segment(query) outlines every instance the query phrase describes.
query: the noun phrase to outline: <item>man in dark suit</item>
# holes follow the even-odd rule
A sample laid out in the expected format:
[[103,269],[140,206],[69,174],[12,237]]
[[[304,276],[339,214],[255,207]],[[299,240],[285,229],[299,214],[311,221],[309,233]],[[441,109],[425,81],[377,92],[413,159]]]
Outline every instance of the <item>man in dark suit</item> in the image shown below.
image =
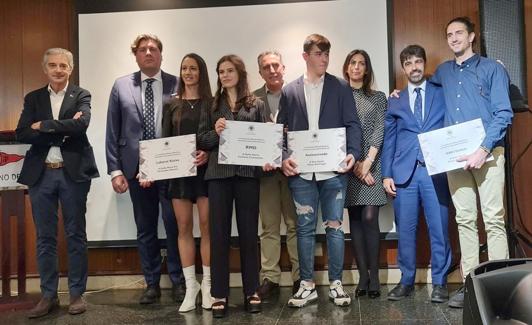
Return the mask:
[[398,262],[402,275],[400,283],[388,294],[388,300],[399,300],[411,294],[414,288],[416,268],[416,232],[418,223],[420,203],[423,207],[431,244],[431,264],[433,289],[431,297],[431,302],[443,302],[448,299],[447,282],[447,274],[451,261],[450,246],[448,236],[448,208],[450,197],[445,174],[429,176],[417,136],[421,133],[442,128],[445,111],[445,104],[442,89],[426,81],[424,74],[426,58],[424,49],[417,45],[410,45],[401,52],[400,61],[408,81],[408,87],[401,91],[399,98],[390,97],[385,119],[385,133],[382,156],[382,166],[383,184],[386,192],[394,198],[395,220],[399,236],[398,251]]
[[[297,220],[294,203],[288,185],[287,178],[279,169],[266,174],[260,181],[260,199],[259,203],[262,232],[260,236],[261,244],[261,274],[262,283],[258,290],[258,294],[263,298],[267,298],[273,291],[278,292],[281,275],[281,270],[279,264],[281,252],[281,237],[280,232],[281,220],[283,219],[286,226],[286,244],[292,268],[293,294],[299,289],[299,265],[297,253],[296,220]],[[261,99],[265,103],[266,113],[269,122],[275,122],[277,116],[282,87],[284,83],[284,66],[281,54],[275,51],[264,51],[257,58],[259,69],[259,73],[266,83],[262,87],[254,91],[254,95]]]
[[172,293],[175,302],[182,302],[185,292],[183,275],[177,247],[177,224],[170,200],[166,196],[166,182],[159,181],[149,188],[142,188],[137,178],[139,159],[139,140],[146,140],[161,137],[162,127],[162,106],[177,89],[177,78],[160,70],[162,58],[162,43],[156,36],[143,34],[137,37],[130,48],[141,71],[116,79],[110,95],[107,118],[106,137],[106,153],[108,172],[111,176],[113,189],[117,193],[125,193],[129,188],[137,231],[137,243],[143,271],[147,287],[140,300],[140,304],[152,304],[161,296],[159,285],[162,261],[157,233],[160,203],[167,237],[167,265],[170,278],[173,284]]
[[57,291],[58,284],[57,243],[58,202],[61,202],[62,213],[68,248],[68,281],[70,297],[69,314],[79,314],[85,312],[86,304],[82,296],[86,289],[87,273],[87,247],[85,214],[86,210],[86,201],[92,179],[99,176],[92,149],[86,134],[91,115],[90,108],[91,95],[88,91],[70,83],[69,78],[73,68],[73,57],[71,52],[60,48],[52,48],[45,52],[42,66],[50,84],[26,95],[24,102],[24,107],[17,126],[16,135],[18,141],[32,145],[27,152],[18,182],[28,186],[37,237],[37,260],[41,283],[42,297],[36,306],[29,312],[28,317],[35,318],[43,316],[59,306]]
[[341,174],[330,172],[298,173],[296,160],[288,155],[288,150],[284,150],[282,168],[285,175],[289,176],[289,186],[292,193],[297,215],[297,239],[301,281],[299,289],[288,302],[289,307],[302,307],[318,299],[313,278],[314,264],[315,231],[318,213],[318,203],[321,207],[323,223],[326,233],[327,241],[330,289],[329,287],[329,299],[339,306],[348,306],[352,300],[344,290],[341,282],[342,278],[344,251],[344,234],[342,229],[343,211],[347,181],[347,177],[344,173],[350,170],[361,153],[361,130],[351,89],[345,81],[326,73],[329,61],[330,42],[323,35],[313,34],[307,37],[304,43],[302,56],[306,63],[306,73],[283,88],[277,122],[283,124],[288,131],[313,130],[345,127],[346,135],[347,155],[344,162],[346,166],[337,171]]

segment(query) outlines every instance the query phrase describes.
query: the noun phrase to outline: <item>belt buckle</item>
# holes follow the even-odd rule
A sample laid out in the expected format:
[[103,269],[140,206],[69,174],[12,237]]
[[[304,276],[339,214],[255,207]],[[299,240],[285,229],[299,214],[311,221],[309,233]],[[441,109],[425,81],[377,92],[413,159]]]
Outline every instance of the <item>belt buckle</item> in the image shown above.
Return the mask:
[[56,162],[52,163],[47,163],[47,167],[51,169],[57,169],[62,168],[63,165],[62,162]]

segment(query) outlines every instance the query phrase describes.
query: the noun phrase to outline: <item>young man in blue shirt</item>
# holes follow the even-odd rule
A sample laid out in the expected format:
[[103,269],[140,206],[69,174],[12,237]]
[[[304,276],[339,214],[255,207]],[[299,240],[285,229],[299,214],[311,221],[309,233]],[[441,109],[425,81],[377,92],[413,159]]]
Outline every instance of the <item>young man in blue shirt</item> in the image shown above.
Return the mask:
[[[474,24],[466,17],[453,18],[447,25],[446,30],[447,42],[455,58],[440,65],[431,81],[443,85],[446,106],[445,125],[448,126],[480,118],[484,126],[486,135],[478,149],[471,154],[460,157],[459,161],[465,161],[464,169],[447,172],[449,187],[456,212],[462,258],[461,265],[464,279],[479,263],[479,243],[477,225],[477,192],[480,199],[482,215],[487,235],[489,260],[505,259],[509,257],[505,225],[504,187],[505,177],[504,136],[513,116],[509,96],[509,80],[507,72],[503,66],[494,60],[483,57],[473,52],[472,46],[475,39]],[[463,308],[464,292],[462,287],[449,301],[449,307]],[[493,160],[487,161],[488,156],[493,155]]]

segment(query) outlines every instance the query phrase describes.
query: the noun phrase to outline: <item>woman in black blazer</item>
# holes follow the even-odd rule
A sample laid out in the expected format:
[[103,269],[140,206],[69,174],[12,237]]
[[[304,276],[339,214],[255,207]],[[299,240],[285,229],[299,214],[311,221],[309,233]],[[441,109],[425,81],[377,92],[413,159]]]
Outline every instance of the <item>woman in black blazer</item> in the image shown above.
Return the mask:
[[227,312],[227,299],[229,292],[229,255],[233,201],[236,208],[236,218],[239,237],[242,279],[245,298],[245,308],[249,313],[261,312],[261,301],[256,292],[259,284],[258,248],[257,241],[259,206],[259,178],[263,169],[269,170],[269,165],[263,168],[251,166],[231,165],[222,165],[218,163],[219,136],[224,129],[226,120],[253,122],[267,122],[264,103],[250,93],[247,81],[247,73],[242,59],[235,55],[225,55],[218,61],[216,69],[218,76],[217,89],[211,110],[202,114],[200,120],[198,144],[202,150],[210,151],[207,170],[205,175],[208,185],[211,238],[212,295],[215,299],[212,308],[214,317],[224,317]]

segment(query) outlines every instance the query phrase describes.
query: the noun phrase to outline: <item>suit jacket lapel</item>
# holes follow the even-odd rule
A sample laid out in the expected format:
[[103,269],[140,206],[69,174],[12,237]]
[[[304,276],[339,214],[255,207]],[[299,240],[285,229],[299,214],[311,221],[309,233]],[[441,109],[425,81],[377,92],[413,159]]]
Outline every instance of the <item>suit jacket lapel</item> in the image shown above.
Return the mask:
[[137,111],[141,122],[143,119],[142,105],[141,94],[142,90],[141,85],[141,75],[139,70],[132,75],[132,79],[130,85],[130,90],[132,94],[132,96],[136,105]]
[[306,107],[306,103],[304,89],[304,83],[303,76],[301,76],[298,80],[297,85],[297,89],[296,89],[298,101],[299,101],[299,106],[302,111],[305,118],[307,122],[307,126],[309,124],[307,108]]
[[425,98],[425,108],[423,122],[423,128],[424,128],[430,115],[430,113],[432,106],[434,95],[434,90],[428,81],[427,81],[426,85]]
[[43,88],[43,90],[40,95],[40,103],[42,103],[42,112],[38,112],[37,114],[43,114],[44,118],[42,119],[47,119],[49,120],[54,119],[52,110],[51,106],[50,95],[48,90],[47,86]]
[[75,95],[74,95],[77,91],[77,87],[76,87],[71,83],[69,83],[65,93],[64,98],[61,105],[58,117],[58,119],[62,119],[63,118],[65,113],[74,103],[75,99]]
[[320,117],[324,107],[327,100],[328,95],[330,92],[329,88],[331,84],[330,81],[330,76],[327,72],[324,77],[324,83],[323,87],[322,92],[320,107],[320,111],[319,115]]
[[405,110],[407,115],[408,115],[408,121],[417,128],[419,128],[419,126],[417,122],[410,106],[410,102],[409,98],[411,95],[408,90],[407,86],[400,94],[399,100],[400,102],[400,107],[401,107]]
[[161,76],[163,88],[163,105],[168,100],[176,90],[176,85],[172,77],[171,78],[168,74],[161,70]]
[[220,98],[220,102],[219,106],[220,114],[227,120],[235,120],[234,116],[224,97]]
[[259,98],[264,102],[267,116],[273,121],[275,121],[275,117],[274,117],[270,108],[269,103],[267,96],[267,94],[266,85],[263,85],[262,87],[258,89],[256,93]]

